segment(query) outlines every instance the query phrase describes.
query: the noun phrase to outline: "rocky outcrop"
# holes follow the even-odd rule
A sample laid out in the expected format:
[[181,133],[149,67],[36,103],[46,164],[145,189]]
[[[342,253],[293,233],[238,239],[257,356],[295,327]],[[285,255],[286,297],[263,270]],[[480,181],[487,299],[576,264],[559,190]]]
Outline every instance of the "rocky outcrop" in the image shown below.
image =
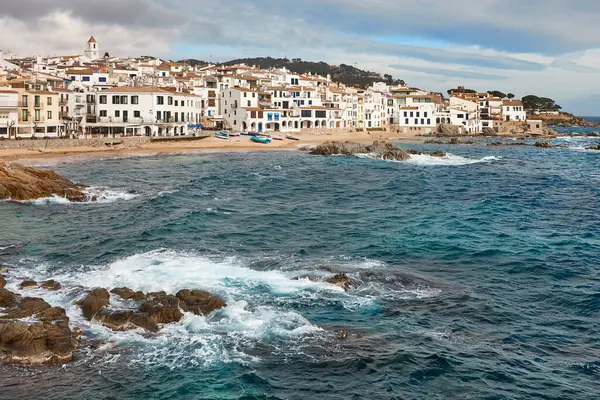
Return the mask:
[[482,130],[483,137],[484,136],[496,136],[499,134],[492,128],[488,127],[484,127]]
[[[183,317],[183,312],[191,312],[197,315],[207,315],[213,311],[226,306],[225,301],[221,298],[204,291],[183,289],[174,296],[163,291],[145,294],[140,291],[134,291],[128,288],[116,288],[109,293],[106,289],[97,288],[92,291],[76,304],[81,306],[84,316],[89,320],[98,322],[114,331],[121,331],[141,328],[153,333],[159,331],[161,325],[179,322]],[[119,309],[110,305],[110,293],[115,294],[124,300],[133,301],[131,308]]]
[[0,160],[0,200],[8,199],[17,200],[30,200],[49,197],[55,195],[64,197],[74,202],[81,202],[86,200],[86,195],[83,193],[84,185],[76,184],[56,173],[52,171],[28,167],[15,163],[8,163]]
[[347,291],[357,286],[357,282],[344,273],[339,273],[332,277],[325,279],[325,282],[338,286]]
[[[587,147],[588,150],[593,150],[600,151],[600,145],[596,145],[596,146]],[[0,283],[0,288],[1,286],[1,281]]]
[[54,280],[48,280],[44,282],[39,286],[47,290],[54,291],[59,290],[61,287],[60,283]]
[[38,286],[37,282],[33,280],[26,280],[22,282],[19,284],[20,289],[24,289],[36,287]]
[[430,153],[424,153],[416,151],[406,150],[400,148],[392,143],[377,141],[370,145],[365,145],[354,142],[344,142],[330,141],[322,144],[311,150],[311,154],[328,156],[335,155],[371,154],[383,160],[394,161],[404,161],[409,160],[411,154],[423,154],[438,155],[442,152]]
[[0,275],[0,289],[4,288],[6,284],[6,278],[5,280],[4,276]]
[[439,124],[436,131],[434,135],[439,136],[461,136],[462,132],[460,127],[456,125],[448,124]]
[[175,296],[184,303],[186,311],[192,312],[197,315],[206,315],[218,309],[225,307],[226,305],[225,301],[220,296],[214,296],[209,292],[197,290],[181,290]]
[[555,146],[553,143],[549,142],[536,142],[534,146],[536,147],[543,148],[554,148]]
[[0,306],[7,307],[0,316],[0,362],[31,365],[50,364],[61,364],[71,361],[73,352],[78,344],[80,331],[72,332],[69,326],[69,320],[63,308],[52,307],[42,299],[36,298],[21,297],[4,289],[0,289]]

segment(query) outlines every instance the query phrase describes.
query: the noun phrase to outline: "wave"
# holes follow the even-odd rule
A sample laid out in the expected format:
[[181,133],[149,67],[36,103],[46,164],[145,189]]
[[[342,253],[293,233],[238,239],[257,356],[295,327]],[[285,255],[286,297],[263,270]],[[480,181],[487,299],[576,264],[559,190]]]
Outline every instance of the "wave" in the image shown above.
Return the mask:
[[41,205],[58,204],[62,205],[77,204],[104,203],[110,203],[118,201],[125,201],[137,198],[140,195],[132,193],[111,190],[100,187],[88,187],[82,191],[86,195],[86,200],[82,202],[72,202],[66,198],[55,194],[50,197],[40,198],[32,200],[12,200],[8,199],[7,201],[14,201],[19,203],[28,204]]
[[410,159],[404,162],[411,164],[422,166],[459,166],[476,164],[481,163],[488,163],[502,159],[502,157],[496,156],[489,156],[477,159],[459,156],[448,153],[446,156],[440,157],[436,157],[428,155],[411,155]]

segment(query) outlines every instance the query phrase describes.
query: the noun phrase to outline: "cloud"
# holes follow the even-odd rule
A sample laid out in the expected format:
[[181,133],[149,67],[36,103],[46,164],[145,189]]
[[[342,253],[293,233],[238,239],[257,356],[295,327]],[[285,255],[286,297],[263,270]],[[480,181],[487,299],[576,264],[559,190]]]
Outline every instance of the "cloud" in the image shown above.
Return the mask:
[[309,60],[351,64],[384,73],[391,73],[414,85],[438,91],[460,83],[487,90],[493,81],[496,89],[518,93],[534,93],[561,99],[573,99],[572,104],[585,104],[577,98],[589,98],[600,84],[600,25],[595,20],[600,13],[600,3],[596,0],[527,0],[455,0],[451,2],[435,0],[256,0],[21,0],[0,0],[0,48],[26,55],[81,54],[90,33],[98,40],[102,51],[109,51],[112,55],[131,56],[147,54],[171,58],[225,59],[241,56],[278,56],[299,57]]

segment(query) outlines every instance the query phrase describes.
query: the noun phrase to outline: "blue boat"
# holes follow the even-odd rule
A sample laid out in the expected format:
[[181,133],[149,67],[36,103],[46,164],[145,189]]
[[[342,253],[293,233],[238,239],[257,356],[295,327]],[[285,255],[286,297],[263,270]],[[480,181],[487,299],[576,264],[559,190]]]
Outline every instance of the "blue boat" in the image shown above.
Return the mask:
[[251,139],[251,141],[258,142],[256,143],[269,144],[271,141],[271,139],[266,137],[252,136]]
[[259,135],[259,133],[255,132],[248,132],[248,135],[254,137],[260,136]]
[[222,132],[218,132],[214,135],[218,138],[223,139],[229,139],[230,137],[228,133]]

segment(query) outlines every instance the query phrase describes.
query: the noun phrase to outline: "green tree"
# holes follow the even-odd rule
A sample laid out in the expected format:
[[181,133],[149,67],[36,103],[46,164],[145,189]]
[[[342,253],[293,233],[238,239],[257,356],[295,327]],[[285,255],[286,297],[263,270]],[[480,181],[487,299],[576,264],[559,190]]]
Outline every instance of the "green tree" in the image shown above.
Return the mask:
[[504,98],[508,96],[504,93],[500,91],[496,90],[492,91],[488,91],[488,94],[490,94],[495,97],[503,99]]
[[477,91],[472,89],[467,89],[463,87],[459,87],[454,89],[450,89],[446,92],[450,95],[452,92],[459,93],[477,93]]
[[546,97],[539,97],[535,95],[527,95],[522,99],[525,110],[532,111],[557,111],[562,109],[561,105],[556,104],[554,100]]
[[510,100],[511,99],[515,98],[515,95],[512,93],[508,93],[507,96]]

